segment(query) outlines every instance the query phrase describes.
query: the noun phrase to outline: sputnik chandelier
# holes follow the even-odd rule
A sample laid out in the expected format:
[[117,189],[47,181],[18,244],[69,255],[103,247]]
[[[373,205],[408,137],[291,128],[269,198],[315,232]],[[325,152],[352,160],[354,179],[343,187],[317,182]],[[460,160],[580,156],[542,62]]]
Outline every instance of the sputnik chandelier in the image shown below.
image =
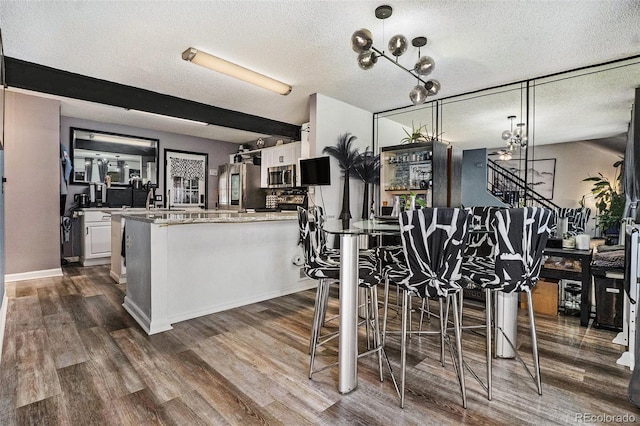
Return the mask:
[[510,121],[510,129],[503,131],[501,135],[502,139],[506,141],[506,145],[509,151],[514,151],[518,148],[526,148],[528,140],[527,139],[525,129],[525,124],[521,122],[516,124],[515,130],[513,126],[513,121],[517,116],[511,115],[507,117]]
[[[409,93],[409,98],[414,105],[422,104],[426,101],[427,97],[436,95],[440,89],[440,82],[432,79],[428,80],[422,79],[434,71],[435,65],[433,58],[421,55],[419,50],[427,44],[427,38],[423,36],[416,37],[412,40],[411,45],[418,48],[418,58],[413,69],[409,69],[398,63],[398,57],[407,52],[408,44],[407,38],[402,35],[394,35],[388,42],[388,50],[395,58],[390,57],[384,52],[374,47],[372,33],[367,29],[362,28],[354,32],[351,38],[352,49],[358,54],[358,65],[364,70],[369,70],[374,66],[379,57],[383,57],[417,79],[418,83]],[[393,7],[386,5],[376,7],[375,16],[379,19],[383,20],[391,16]]]

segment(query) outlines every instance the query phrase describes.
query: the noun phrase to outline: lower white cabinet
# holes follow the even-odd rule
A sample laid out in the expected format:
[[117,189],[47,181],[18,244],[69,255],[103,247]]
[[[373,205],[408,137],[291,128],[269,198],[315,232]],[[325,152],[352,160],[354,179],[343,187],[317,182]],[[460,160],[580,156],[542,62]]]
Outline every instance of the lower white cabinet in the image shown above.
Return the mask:
[[83,266],[89,266],[107,264],[111,263],[111,218],[109,214],[101,211],[91,211],[85,210],[82,216],[82,224],[83,236],[81,240],[81,253],[80,260]]

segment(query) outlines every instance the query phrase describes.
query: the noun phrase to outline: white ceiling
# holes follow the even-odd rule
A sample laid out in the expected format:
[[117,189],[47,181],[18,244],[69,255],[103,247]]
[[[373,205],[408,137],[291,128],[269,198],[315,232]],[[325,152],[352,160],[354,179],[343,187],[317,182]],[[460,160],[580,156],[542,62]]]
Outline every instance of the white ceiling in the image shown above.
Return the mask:
[[[99,1],[5,1],[0,2],[0,23],[6,56],[288,123],[301,124],[309,120],[309,95],[317,92],[373,112],[409,105],[408,93],[414,82],[408,75],[383,59],[370,71],[359,70],[349,40],[353,31],[364,26],[373,32],[375,46],[382,50],[390,36],[400,33],[411,39],[422,34],[430,40],[423,52],[436,60],[435,72],[430,76],[442,84],[439,98],[640,54],[640,2],[636,0],[568,0],[476,1],[428,0],[388,2],[394,7],[393,15],[383,23],[374,17],[374,10],[385,0],[367,1]],[[262,135],[210,126],[203,127],[141,116],[116,108],[63,101],[62,115],[238,142],[253,140]],[[282,96],[183,61],[180,54],[188,47],[198,48],[293,85],[290,95]],[[574,91],[549,90],[543,103],[547,109],[544,114],[583,129],[575,139],[589,139],[619,135],[621,116],[618,112],[610,129],[588,130],[593,117],[568,109],[562,97],[573,98]],[[573,87],[584,96],[614,105],[617,111],[628,110],[633,94],[623,92],[640,85],[640,81],[625,81],[619,95],[605,85]],[[476,122],[498,121],[500,131],[508,127],[507,115],[519,113],[519,91],[515,107],[510,103],[492,109],[486,97]],[[457,137],[452,126],[444,126],[446,140],[469,138],[461,131]],[[411,68],[418,53],[411,50],[398,61]],[[558,133],[558,126],[542,130],[544,119],[537,124],[537,133]],[[500,138],[478,141],[484,146],[500,146]],[[460,123],[464,120],[452,113],[449,121]]]

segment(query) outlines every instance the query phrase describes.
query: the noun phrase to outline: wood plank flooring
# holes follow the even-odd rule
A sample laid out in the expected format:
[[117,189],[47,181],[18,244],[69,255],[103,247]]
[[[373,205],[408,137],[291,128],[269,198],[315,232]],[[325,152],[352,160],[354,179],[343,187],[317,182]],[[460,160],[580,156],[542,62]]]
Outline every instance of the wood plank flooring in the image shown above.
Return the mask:
[[[386,369],[384,382],[379,382],[375,356],[359,359],[359,388],[344,396],[337,392],[337,368],[331,368],[308,378],[308,343],[315,291],[307,291],[175,324],[173,330],[148,337],[122,308],[125,286],[112,283],[106,266],[84,268],[64,267],[64,277],[8,283],[7,292],[9,300],[0,376],[0,425],[134,425],[143,424],[208,425],[407,424],[575,424],[580,413],[615,416],[632,415],[640,422],[640,411],[626,399],[630,370],[615,363],[623,348],[611,343],[616,332],[580,327],[578,317],[536,317],[543,379],[543,396],[538,396],[532,381],[517,361],[497,359],[494,363],[494,399],[488,402],[480,385],[467,373],[468,409],[463,409],[450,358],[444,368],[439,365],[439,339],[430,337],[411,338],[408,354],[406,407],[400,410],[397,396]],[[465,331],[463,339],[465,359],[480,376],[484,375],[484,337]],[[518,341],[524,360],[531,362],[527,318],[521,312]],[[386,350],[397,377],[399,369],[399,338],[389,335]],[[320,349],[318,366],[336,361],[337,340]],[[466,304],[465,324],[483,316],[481,308]],[[329,315],[337,313],[336,293],[332,295]],[[397,327],[397,317],[394,313],[390,326]]]

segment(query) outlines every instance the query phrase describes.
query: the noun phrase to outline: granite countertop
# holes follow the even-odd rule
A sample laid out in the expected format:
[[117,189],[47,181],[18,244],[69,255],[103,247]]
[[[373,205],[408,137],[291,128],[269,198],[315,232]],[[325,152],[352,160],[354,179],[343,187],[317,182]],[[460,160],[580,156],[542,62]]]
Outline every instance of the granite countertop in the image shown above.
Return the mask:
[[191,224],[196,223],[238,223],[259,222],[274,221],[297,220],[297,212],[293,211],[281,212],[268,212],[244,213],[225,211],[208,210],[199,212],[175,212],[171,211],[151,212],[142,213],[136,212],[121,214],[128,220],[132,220],[156,224],[167,225]]

